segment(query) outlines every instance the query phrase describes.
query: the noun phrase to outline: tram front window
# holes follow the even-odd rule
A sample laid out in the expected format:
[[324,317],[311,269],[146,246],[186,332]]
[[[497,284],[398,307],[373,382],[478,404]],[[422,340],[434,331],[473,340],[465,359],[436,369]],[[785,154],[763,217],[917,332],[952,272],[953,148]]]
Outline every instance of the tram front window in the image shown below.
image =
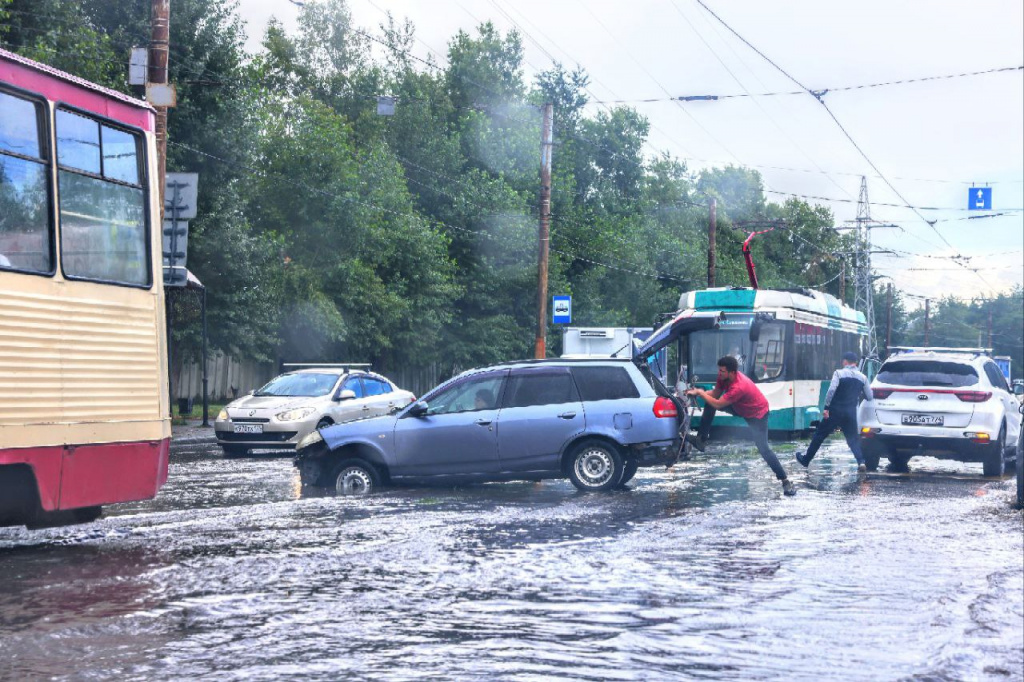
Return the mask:
[[749,356],[751,344],[748,329],[741,330],[711,330],[696,332],[690,336],[690,361],[689,370],[691,379],[695,382],[714,383],[717,377],[717,361],[726,354],[736,358],[742,371],[746,366],[746,361]]

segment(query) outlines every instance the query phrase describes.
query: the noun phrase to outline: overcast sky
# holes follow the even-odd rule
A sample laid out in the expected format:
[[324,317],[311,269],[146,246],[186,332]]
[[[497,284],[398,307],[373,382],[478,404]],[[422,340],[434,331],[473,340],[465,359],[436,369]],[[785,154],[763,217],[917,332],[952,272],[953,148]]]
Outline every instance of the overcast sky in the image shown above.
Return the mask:
[[[753,166],[762,172],[770,198],[781,202],[788,193],[845,201],[810,200],[830,205],[838,223],[855,218],[861,175],[867,175],[872,217],[901,226],[872,231],[876,247],[917,255],[875,255],[875,267],[905,291],[918,295],[978,297],[1024,282],[1024,178],[1024,70],[829,93],[823,99],[868,158],[912,206],[950,209],[919,211],[936,225],[930,227],[913,210],[881,204],[904,204],[850,142],[822,105],[809,95],[741,97],[715,101],[631,103],[653,124],[648,154],[663,149],[687,161],[692,169],[729,163]],[[412,21],[417,30],[416,56],[444,55],[450,36],[488,19],[504,30],[518,27],[524,35],[527,77],[550,67],[552,57],[571,67],[579,64],[592,76],[591,95],[601,100],[636,100],[687,95],[724,95],[798,90],[796,85],[733,35],[695,0],[349,0],[356,23],[377,33],[385,11]],[[813,90],[1024,66],[1024,4],[1018,0],[978,0],[968,3],[939,0],[862,0],[842,3],[817,0],[703,0],[727,24],[797,80]],[[299,9],[288,0],[240,0],[240,11],[248,26],[251,49],[255,49],[271,15],[293,31]],[[1004,216],[968,220],[982,214],[966,211],[971,184],[992,186],[994,211],[1019,209]],[[966,255],[979,275],[935,256]]]

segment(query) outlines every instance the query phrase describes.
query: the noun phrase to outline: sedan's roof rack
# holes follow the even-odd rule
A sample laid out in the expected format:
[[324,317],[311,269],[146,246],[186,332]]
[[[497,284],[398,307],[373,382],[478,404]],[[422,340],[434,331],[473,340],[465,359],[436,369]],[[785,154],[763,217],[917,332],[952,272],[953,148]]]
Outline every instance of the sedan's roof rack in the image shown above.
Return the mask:
[[928,352],[952,354],[969,354],[975,356],[985,355],[991,356],[992,352],[992,348],[969,348],[947,347],[938,347],[928,346],[924,347],[902,346],[891,346],[889,349],[892,354],[900,353],[923,352]]

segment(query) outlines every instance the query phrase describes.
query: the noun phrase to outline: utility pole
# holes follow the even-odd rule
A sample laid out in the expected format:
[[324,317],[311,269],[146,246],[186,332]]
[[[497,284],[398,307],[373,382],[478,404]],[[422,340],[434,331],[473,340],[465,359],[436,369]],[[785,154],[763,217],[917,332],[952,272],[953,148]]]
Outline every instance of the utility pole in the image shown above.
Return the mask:
[[988,348],[993,350],[993,319],[991,305],[990,303],[988,313]]
[[553,104],[547,103],[543,107],[541,150],[541,169],[539,237],[538,278],[538,309],[537,332],[535,343],[535,359],[542,359],[546,357],[546,343],[548,278],[551,178],[553,142]]
[[924,346],[927,347],[929,346],[930,329],[930,299],[925,298],[925,331]]
[[717,199],[711,198],[709,204],[708,248],[707,271],[707,287],[712,289],[715,285],[716,251],[717,211]]
[[[166,85],[168,81],[169,19],[169,10],[170,0],[151,0],[151,41],[149,51],[149,66],[148,83]],[[166,166],[167,126],[167,106],[156,106],[156,117],[155,132],[158,160],[158,185],[160,198],[161,218],[163,213]]]
[[846,263],[844,258],[841,262],[840,284],[839,291],[839,298],[841,303],[845,304],[846,284]]
[[892,321],[892,283],[889,281],[887,288],[887,326],[885,347],[887,356],[891,345]]

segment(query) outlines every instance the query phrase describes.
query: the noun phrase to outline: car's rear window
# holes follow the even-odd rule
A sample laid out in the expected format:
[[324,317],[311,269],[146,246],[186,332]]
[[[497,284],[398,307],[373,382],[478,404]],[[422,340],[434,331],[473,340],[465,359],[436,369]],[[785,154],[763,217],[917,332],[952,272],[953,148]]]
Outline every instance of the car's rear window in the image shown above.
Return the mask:
[[877,376],[877,381],[888,384],[917,387],[960,387],[978,384],[979,375],[973,367],[962,363],[922,360],[887,361],[881,368]]
[[639,398],[639,393],[627,370],[623,367],[607,366],[581,366],[570,368],[583,401],[594,401],[633,398]]

